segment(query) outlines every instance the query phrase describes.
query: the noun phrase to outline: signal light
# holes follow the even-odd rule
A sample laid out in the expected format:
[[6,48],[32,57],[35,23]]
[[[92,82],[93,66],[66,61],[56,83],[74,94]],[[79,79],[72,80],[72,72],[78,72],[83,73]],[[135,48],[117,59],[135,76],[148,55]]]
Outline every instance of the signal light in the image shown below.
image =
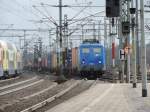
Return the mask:
[[106,0],[106,16],[109,17],[119,17],[120,15],[120,0]]
[[130,32],[130,22],[128,21],[124,22],[122,22],[122,33],[125,34],[129,34]]
[[130,14],[135,14],[136,12],[136,8],[130,8]]

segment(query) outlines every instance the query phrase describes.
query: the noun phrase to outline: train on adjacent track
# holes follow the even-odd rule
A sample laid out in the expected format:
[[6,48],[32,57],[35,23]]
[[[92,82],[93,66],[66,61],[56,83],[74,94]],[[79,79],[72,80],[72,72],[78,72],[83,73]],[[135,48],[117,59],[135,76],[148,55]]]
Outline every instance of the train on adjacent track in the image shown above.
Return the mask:
[[21,53],[14,44],[0,40],[0,77],[10,77],[21,73],[22,71],[22,55]]
[[[104,72],[105,64],[105,49],[103,45],[102,45],[97,41],[90,41],[86,40],[78,47],[77,47],[70,49],[64,49],[63,53],[62,51],[63,57],[63,61],[59,60],[64,64],[65,73],[67,72],[73,74],[79,74],[84,77],[93,76],[99,76]],[[55,51],[51,51],[47,53],[42,53],[42,57],[41,55],[40,59],[34,59],[34,61],[29,60],[27,67],[28,67],[32,68],[36,70],[41,69],[39,70],[44,71],[57,72],[55,71],[59,70],[59,63],[58,65],[59,57],[58,59],[59,53]],[[34,54],[33,57],[35,57]],[[30,59],[29,57],[28,59]],[[31,58],[31,55],[30,56]]]

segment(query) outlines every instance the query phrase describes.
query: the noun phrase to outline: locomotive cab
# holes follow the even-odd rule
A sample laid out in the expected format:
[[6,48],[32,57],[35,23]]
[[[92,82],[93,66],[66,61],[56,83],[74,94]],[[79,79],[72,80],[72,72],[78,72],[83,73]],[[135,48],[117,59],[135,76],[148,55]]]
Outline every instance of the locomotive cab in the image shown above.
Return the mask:
[[105,50],[103,46],[98,43],[84,43],[80,45],[79,50],[79,70],[81,75],[87,77],[91,75],[93,76],[94,74],[94,76],[101,75],[103,73],[105,64]]

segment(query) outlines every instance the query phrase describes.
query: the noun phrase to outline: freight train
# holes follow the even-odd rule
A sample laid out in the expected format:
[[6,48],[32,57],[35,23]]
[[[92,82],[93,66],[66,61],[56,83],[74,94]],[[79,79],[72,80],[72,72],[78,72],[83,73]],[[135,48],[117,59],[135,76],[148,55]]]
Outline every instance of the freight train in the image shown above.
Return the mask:
[[21,73],[22,71],[22,58],[21,53],[16,47],[14,44],[0,40],[0,77],[8,77],[8,76],[10,77]]
[[[97,76],[103,73],[104,72],[105,60],[105,48],[96,41],[96,42],[85,41],[78,47],[77,47],[70,49],[66,49],[62,52],[63,56],[62,58],[64,59],[64,60],[60,62],[64,64],[65,73],[68,72],[72,74],[80,74],[81,76],[88,77],[87,75],[96,76]],[[41,59],[40,60],[33,63],[32,65],[35,65],[32,67],[36,70],[39,68],[43,71],[57,72],[58,68],[59,70],[58,59],[59,53],[55,51],[53,51],[46,53],[42,53]]]
[[[50,51],[48,52],[42,52],[42,53],[41,57],[37,56],[33,56],[35,55],[32,53],[28,53],[27,56],[27,64],[23,66],[25,66],[25,68],[32,69],[36,71],[38,70],[39,71],[53,72],[57,72],[59,68],[59,59],[58,55],[59,57],[59,52],[55,51]],[[71,50],[66,49],[62,52],[63,56],[60,60],[62,61],[60,62],[64,64],[65,70],[69,71],[67,69],[71,67]],[[62,60],[63,57],[66,60]]]

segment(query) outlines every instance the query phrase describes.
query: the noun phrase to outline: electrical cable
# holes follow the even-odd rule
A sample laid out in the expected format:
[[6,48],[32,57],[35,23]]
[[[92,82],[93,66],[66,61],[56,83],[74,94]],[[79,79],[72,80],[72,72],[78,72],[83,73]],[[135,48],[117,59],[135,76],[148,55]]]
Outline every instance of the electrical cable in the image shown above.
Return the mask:
[[[87,7],[85,7],[80,11],[73,17],[70,19],[72,20],[81,14]],[[91,5],[91,3],[88,3],[88,5]]]
[[69,25],[73,24],[82,20],[83,21],[88,18],[93,17],[98,14],[104,13],[106,11],[100,11],[102,12],[98,12],[94,14],[92,14],[86,17],[80,18],[80,19],[69,24]]
[[45,17],[52,23],[56,26],[58,26],[57,23],[54,22],[42,12],[35,6],[32,7],[35,9],[41,14]]
[[42,2],[41,5],[46,12],[47,14],[52,20],[55,24],[57,24],[56,20],[51,16],[50,15],[48,11]]

